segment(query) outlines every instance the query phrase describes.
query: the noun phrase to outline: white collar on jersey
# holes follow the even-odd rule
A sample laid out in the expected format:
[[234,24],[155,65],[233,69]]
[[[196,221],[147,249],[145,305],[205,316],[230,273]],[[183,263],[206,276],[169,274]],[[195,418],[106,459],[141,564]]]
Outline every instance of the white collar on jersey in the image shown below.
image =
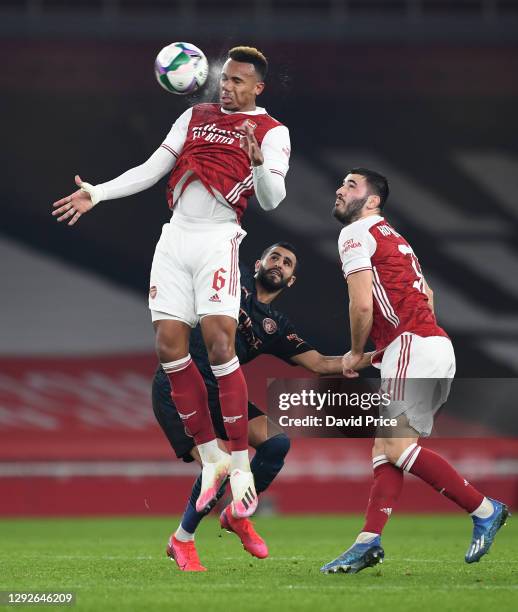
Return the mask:
[[368,230],[371,227],[375,224],[384,219],[385,218],[381,216],[376,214],[375,215],[371,215],[359,219],[350,224],[348,227],[354,226],[357,227],[360,225],[365,225]]
[[256,115],[267,114],[267,112],[265,108],[261,107],[256,107],[254,110],[250,111],[232,111],[226,110],[220,106],[220,110],[225,114],[237,114]]

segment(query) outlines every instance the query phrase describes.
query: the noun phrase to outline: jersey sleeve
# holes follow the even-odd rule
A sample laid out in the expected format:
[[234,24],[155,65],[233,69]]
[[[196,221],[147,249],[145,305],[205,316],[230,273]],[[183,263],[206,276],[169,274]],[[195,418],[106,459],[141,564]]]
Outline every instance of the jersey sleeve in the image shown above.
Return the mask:
[[369,231],[364,226],[353,223],[344,228],[340,234],[338,241],[338,248],[341,261],[343,273],[346,279],[350,274],[364,270],[372,270],[371,258],[376,249],[376,241]]
[[260,147],[264,157],[264,163],[259,166],[253,167],[253,181],[255,194],[261,207],[267,211],[275,209],[286,196],[286,191],[284,179],[289,167],[290,143],[288,128],[281,125],[271,129],[265,135]]
[[302,338],[297,333],[291,322],[284,320],[281,324],[281,331],[278,340],[267,352],[285,361],[291,365],[295,365],[289,358],[315,349]]
[[182,113],[174,123],[172,127],[161,146],[162,147],[167,150],[177,159],[181,153],[187,137],[188,127],[192,117],[192,107],[190,107],[183,113]]
[[284,178],[289,168],[289,162],[291,150],[289,131],[286,126],[280,125],[269,130],[265,135],[261,144],[261,148],[264,158],[264,166],[273,174],[277,174]]

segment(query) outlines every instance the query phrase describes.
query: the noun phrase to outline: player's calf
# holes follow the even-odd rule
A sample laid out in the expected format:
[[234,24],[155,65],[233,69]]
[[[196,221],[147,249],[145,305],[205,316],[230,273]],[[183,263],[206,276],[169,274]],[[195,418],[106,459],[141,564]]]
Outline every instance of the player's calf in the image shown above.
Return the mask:
[[290,448],[290,441],[287,435],[283,433],[280,433],[267,439],[256,447],[256,452],[250,464],[253,475],[257,494],[261,493],[267,489],[281,470],[284,465],[285,458]]

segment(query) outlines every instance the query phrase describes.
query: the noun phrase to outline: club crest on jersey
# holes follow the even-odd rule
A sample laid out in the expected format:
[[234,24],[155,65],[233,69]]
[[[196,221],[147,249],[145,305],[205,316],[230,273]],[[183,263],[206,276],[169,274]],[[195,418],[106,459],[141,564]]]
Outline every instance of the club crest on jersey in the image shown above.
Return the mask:
[[157,293],[157,288],[156,286],[152,286],[151,288],[150,286],[149,295],[151,299],[154,299],[156,297]]
[[273,319],[269,318],[265,318],[262,323],[264,331],[268,334],[274,334],[277,330],[277,325],[275,321]]
[[208,299],[210,300],[208,301],[213,302],[220,303],[221,301],[217,293]]

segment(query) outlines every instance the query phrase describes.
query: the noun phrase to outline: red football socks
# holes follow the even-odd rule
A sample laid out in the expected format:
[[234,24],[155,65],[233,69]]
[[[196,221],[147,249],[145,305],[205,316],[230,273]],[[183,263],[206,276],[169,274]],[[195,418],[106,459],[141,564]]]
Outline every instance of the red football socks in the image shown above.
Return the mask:
[[208,399],[206,387],[201,374],[189,355],[177,361],[161,364],[169,379],[172,390],[171,396],[177,408],[178,413],[186,429],[194,439],[196,446],[216,439],[208,406]]
[[373,458],[374,480],[371,489],[365,517],[365,523],[361,531],[366,532],[381,534],[401,493],[404,479],[404,472],[389,462],[385,455],[380,455]]
[[396,466],[417,476],[469,513],[475,511],[483,501],[484,496],[460,475],[456,471],[448,462],[432,450],[413,444],[405,450],[397,461]]
[[245,379],[236,356],[226,364],[210,366],[218,382],[220,405],[224,423],[231,451],[241,451],[248,450],[248,393]]

